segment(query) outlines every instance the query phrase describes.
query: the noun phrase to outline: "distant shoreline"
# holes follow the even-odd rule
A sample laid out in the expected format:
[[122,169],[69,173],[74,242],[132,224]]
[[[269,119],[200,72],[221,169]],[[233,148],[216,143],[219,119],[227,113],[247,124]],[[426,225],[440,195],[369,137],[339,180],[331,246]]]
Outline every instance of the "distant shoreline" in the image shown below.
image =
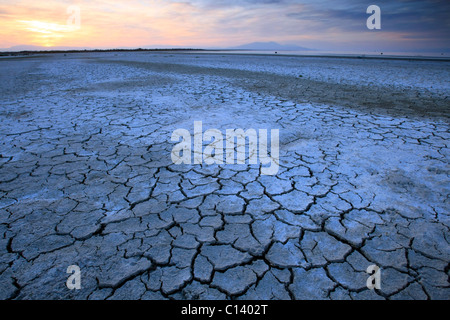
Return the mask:
[[109,52],[153,52],[176,51],[205,51],[205,49],[183,48],[175,48],[163,49],[165,48],[157,49],[145,49],[139,48],[137,49],[102,49],[68,50],[34,50],[12,51],[0,51],[0,56],[15,56],[20,55],[43,54],[68,53],[88,53]]
[[225,54],[242,55],[249,55],[287,57],[294,57],[317,58],[333,58],[340,59],[344,58],[353,59],[361,59],[394,60],[403,60],[426,61],[443,61],[450,62],[450,57],[428,56],[417,56],[380,54],[381,55],[367,54],[347,54],[343,53],[329,54],[324,53],[310,54],[299,54],[293,53],[289,51],[272,51],[264,50],[266,51],[256,50],[203,50],[198,54],[221,53]]
[[184,53],[209,54],[245,55],[288,57],[321,58],[329,58],[342,59],[342,58],[353,59],[393,60],[427,61],[439,61],[448,62],[450,61],[450,57],[428,56],[416,56],[388,54],[384,54],[380,53],[380,55],[370,54],[347,54],[343,53],[329,54],[324,53],[312,54],[307,54],[293,53],[293,51],[258,50],[238,49],[209,49],[187,48],[166,48],[148,49],[139,48],[135,49],[96,49],[74,50],[37,50],[15,51],[0,51],[0,58],[7,57],[16,57],[31,56],[45,54],[60,54],[83,53],[103,53],[126,52],[161,52]]

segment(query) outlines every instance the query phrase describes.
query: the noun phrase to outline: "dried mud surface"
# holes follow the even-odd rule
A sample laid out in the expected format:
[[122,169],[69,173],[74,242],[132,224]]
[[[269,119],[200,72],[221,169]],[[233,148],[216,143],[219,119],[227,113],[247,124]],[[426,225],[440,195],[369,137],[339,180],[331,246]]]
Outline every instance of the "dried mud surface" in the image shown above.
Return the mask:
[[[0,61],[0,264],[0,299],[374,299],[450,299],[449,193],[449,63],[399,61],[188,54],[61,54]],[[192,131],[194,121],[202,121],[204,129],[280,129],[280,170],[276,176],[261,176],[260,165],[174,165],[170,159],[172,131],[181,128]],[[375,264],[382,268],[381,290],[368,290],[366,268]],[[68,290],[66,267],[77,264],[81,269],[81,290]]]

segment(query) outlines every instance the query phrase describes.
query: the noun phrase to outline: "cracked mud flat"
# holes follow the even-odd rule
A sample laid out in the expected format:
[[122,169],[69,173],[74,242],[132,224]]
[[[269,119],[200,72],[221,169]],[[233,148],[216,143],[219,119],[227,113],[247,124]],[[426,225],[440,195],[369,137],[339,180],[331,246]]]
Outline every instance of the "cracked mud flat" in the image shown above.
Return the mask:
[[[187,54],[105,53],[99,54],[72,54],[1,60],[0,131],[0,299],[411,299],[449,299],[450,248],[449,243],[449,94],[450,64],[446,62],[371,60]],[[280,129],[280,170],[276,176],[261,176],[259,165],[173,165],[170,158],[172,131],[181,128],[192,131],[194,121],[203,121],[203,129],[255,128]],[[367,267],[374,264],[381,267],[381,290],[367,290]],[[70,291],[66,286],[68,265],[81,267],[81,290]]]

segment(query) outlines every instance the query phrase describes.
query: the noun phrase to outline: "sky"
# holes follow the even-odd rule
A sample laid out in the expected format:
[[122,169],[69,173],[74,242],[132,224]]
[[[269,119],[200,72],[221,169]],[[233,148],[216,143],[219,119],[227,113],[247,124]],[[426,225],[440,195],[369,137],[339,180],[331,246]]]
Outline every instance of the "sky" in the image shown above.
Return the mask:
[[[183,1],[163,0],[9,0],[0,0],[0,49],[19,45],[87,47],[92,48],[115,48],[130,47],[135,48],[151,46],[163,47],[176,46],[195,48],[226,48],[253,42],[274,42],[295,45],[323,51],[384,52],[450,52],[450,0],[369,0],[187,0]],[[366,11],[371,4],[381,8],[381,30],[368,30],[366,23],[370,15]]]

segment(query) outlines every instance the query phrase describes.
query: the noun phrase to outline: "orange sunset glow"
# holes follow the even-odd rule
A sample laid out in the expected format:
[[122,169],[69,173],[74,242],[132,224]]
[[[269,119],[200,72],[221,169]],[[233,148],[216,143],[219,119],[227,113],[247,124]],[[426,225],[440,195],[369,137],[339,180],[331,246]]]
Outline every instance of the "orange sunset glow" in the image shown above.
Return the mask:
[[383,7],[383,32],[369,32],[365,26],[367,4],[363,1],[297,1],[293,0],[275,1],[262,0],[254,1],[220,1],[196,0],[186,1],[140,0],[122,1],[99,0],[89,1],[77,0],[71,1],[55,0],[41,1],[21,0],[12,2],[0,0],[0,49],[18,45],[87,47],[92,48],[107,48],[161,46],[175,46],[207,48],[226,47],[257,41],[271,41],[294,44],[322,50],[411,50],[432,49],[441,50],[443,44],[448,43],[448,6],[445,2],[435,1],[433,6],[426,6],[426,1],[411,1],[406,11],[400,4],[391,5],[386,1],[379,1]]

